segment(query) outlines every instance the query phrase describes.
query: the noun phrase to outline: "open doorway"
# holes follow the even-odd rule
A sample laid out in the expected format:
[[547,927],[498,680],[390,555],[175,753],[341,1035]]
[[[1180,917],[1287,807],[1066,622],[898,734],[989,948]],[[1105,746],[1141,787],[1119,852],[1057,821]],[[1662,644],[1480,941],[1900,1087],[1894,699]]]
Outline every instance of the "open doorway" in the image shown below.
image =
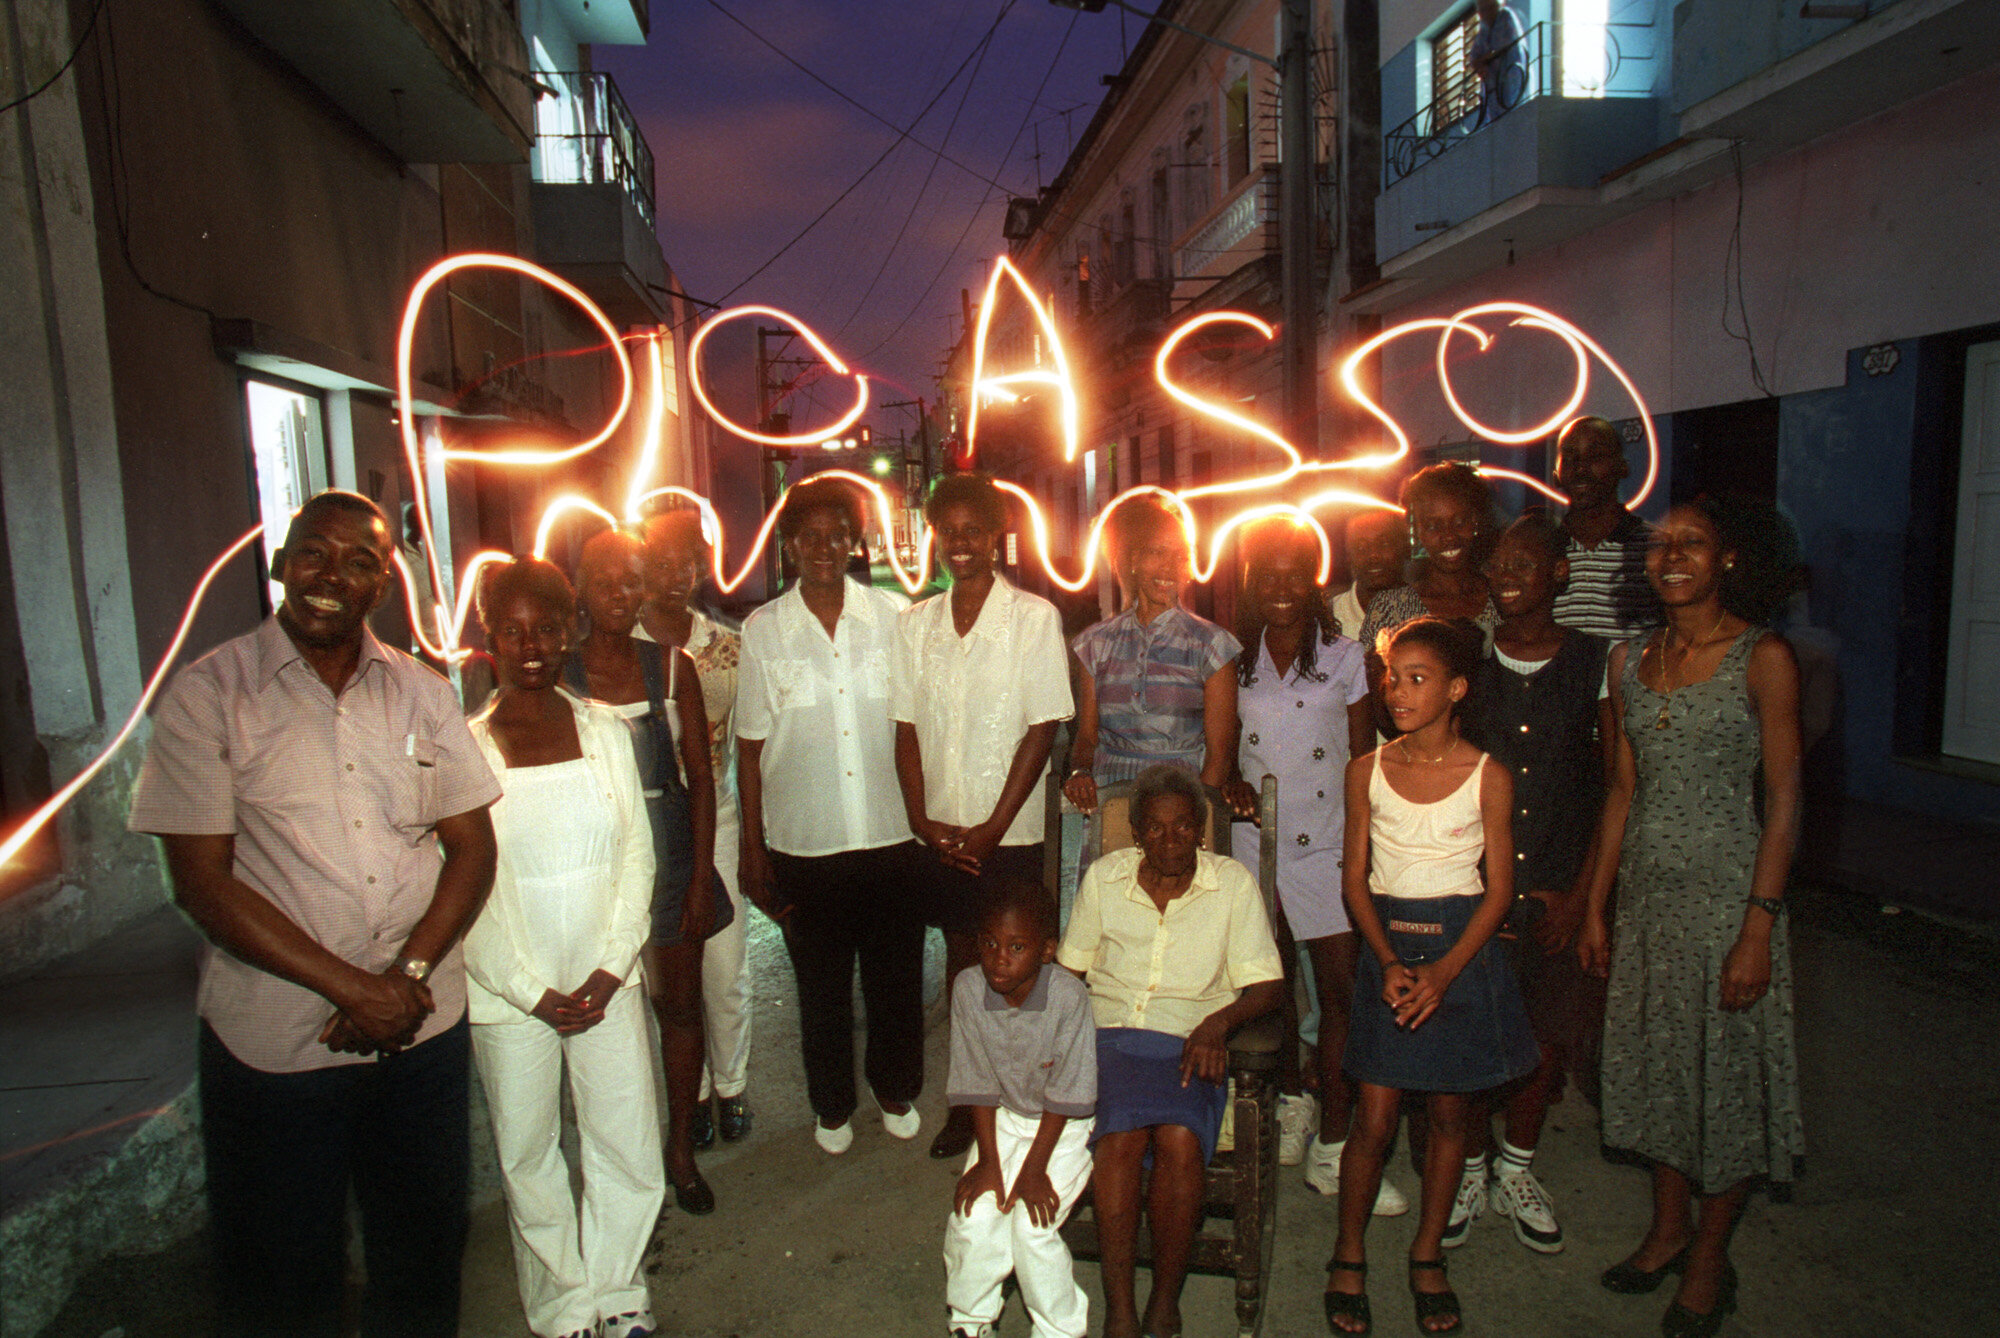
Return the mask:
[[1670,499],[1676,504],[1707,494],[1737,494],[1772,502],[1776,501],[1780,418],[1780,400],[1767,397],[1675,413],[1672,417]]
[[244,381],[249,442],[257,493],[258,511],[262,524],[266,580],[264,612],[268,614],[282,598],[281,586],[272,578],[275,554],[282,543],[291,517],[305,500],[328,485],[328,464],[323,404],[317,392],[272,382],[250,379]]

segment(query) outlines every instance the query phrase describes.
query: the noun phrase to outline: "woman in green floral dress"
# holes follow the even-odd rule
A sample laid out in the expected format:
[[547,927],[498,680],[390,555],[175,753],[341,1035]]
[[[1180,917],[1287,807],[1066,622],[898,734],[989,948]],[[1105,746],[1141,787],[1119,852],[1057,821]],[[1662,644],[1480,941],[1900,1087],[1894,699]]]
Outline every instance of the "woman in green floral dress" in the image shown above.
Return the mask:
[[[1613,774],[1580,949],[1586,968],[1609,977],[1603,1056],[1602,1131],[1605,1144],[1638,1152],[1653,1164],[1653,1218],[1637,1251],[1602,1275],[1605,1287],[1621,1293],[1651,1293],[1670,1272],[1682,1277],[1662,1326],[1669,1338],[1713,1334],[1735,1304],[1736,1274],[1727,1257],[1728,1240],[1753,1178],[1789,1181],[1802,1146],[1783,894],[1799,821],[1798,668],[1786,641],[1759,626],[1796,567],[1785,559],[1781,520],[1766,505],[1704,502],[1674,507],[1654,532],[1646,567],[1667,614],[1667,627],[1613,649],[1609,673],[1617,731]],[[1615,875],[1619,886],[1615,932],[1604,914]],[[1763,777],[1761,823],[1756,779]]]

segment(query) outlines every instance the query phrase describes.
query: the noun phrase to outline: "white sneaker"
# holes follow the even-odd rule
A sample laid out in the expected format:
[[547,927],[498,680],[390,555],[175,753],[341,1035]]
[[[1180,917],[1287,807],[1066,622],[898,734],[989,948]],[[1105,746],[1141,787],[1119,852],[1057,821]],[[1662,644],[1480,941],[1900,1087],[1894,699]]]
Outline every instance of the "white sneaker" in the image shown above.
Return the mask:
[[1529,1170],[1495,1176],[1492,1192],[1492,1204],[1497,1213],[1511,1218],[1517,1238],[1530,1249],[1549,1254],[1558,1253],[1564,1248],[1563,1233],[1553,1214],[1552,1206],[1545,1191]]
[[1305,1160],[1306,1170],[1304,1178],[1308,1187],[1325,1196],[1333,1197],[1338,1195],[1341,1157],[1345,1142],[1326,1144],[1314,1136],[1307,1146]]
[[844,1154],[851,1147],[854,1135],[851,1118],[838,1126],[829,1128],[815,1120],[814,1137],[818,1145],[826,1152],[832,1155]]
[[1278,1132],[1279,1164],[1286,1166],[1296,1166],[1303,1162],[1309,1142],[1313,1139],[1318,1116],[1318,1102],[1311,1094],[1291,1095],[1281,1094],[1278,1099],[1276,1118]]
[[1488,1204],[1487,1167],[1482,1161],[1478,1166],[1465,1168],[1453,1202],[1450,1216],[1442,1237],[1442,1243],[1447,1248],[1458,1248],[1468,1239],[1472,1223],[1486,1211]]
[[921,1117],[913,1103],[906,1111],[899,1115],[892,1113],[885,1108],[881,1110],[884,1130],[897,1139],[906,1141],[915,1138],[921,1127]]
[[[1306,1150],[1306,1184],[1320,1194],[1331,1197],[1338,1195],[1341,1157],[1346,1142],[1327,1144],[1314,1137]],[[1408,1198],[1388,1180],[1385,1174],[1380,1184],[1371,1214],[1379,1216],[1395,1216],[1407,1213],[1410,1207]]]

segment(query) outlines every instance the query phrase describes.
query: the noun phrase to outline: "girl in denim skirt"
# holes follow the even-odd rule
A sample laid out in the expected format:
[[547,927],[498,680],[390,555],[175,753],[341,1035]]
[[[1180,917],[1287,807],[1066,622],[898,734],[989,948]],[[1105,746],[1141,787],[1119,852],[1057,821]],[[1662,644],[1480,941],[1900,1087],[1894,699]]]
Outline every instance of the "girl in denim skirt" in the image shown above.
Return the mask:
[[1482,651],[1477,629],[1421,617],[1394,630],[1383,650],[1383,698],[1400,736],[1347,768],[1344,896],[1350,920],[1363,940],[1344,1065],[1358,1087],[1353,1125],[1341,1167],[1340,1226],[1325,1299],[1328,1324],[1335,1334],[1367,1333],[1372,1325],[1365,1285],[1365,1233],[1404,1091],[1425,1092],[1429,1123],[1420,1217],[1409,1260],[1411,1290],[1420,1331],[1445,1334],[1461,1327],[1459,1301],[1446,1280],[1441,1243],[1463,1159],[1469,1097],[1531,1072],[1539,1058],[1510,964],[1492,941],[1512,902],[1511,783],[1506,769],[1461,738],[1456,715]]

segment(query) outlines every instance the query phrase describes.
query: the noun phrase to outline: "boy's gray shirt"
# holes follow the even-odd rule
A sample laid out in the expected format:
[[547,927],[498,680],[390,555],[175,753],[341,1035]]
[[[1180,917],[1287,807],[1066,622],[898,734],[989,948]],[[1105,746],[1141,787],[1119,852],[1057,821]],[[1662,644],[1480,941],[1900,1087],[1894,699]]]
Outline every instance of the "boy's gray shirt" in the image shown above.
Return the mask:
[[1004,1107],[1030,1119],[1049,1112],[1075,1119],[1093,1116],[1097,1095],[1095,1028],[1086,985],[1070,971],[1047,962],[1020,1007],[1015,1009],[987,985],[979,966],[965,968],[953,983],[948,1101],[949,1105]]

